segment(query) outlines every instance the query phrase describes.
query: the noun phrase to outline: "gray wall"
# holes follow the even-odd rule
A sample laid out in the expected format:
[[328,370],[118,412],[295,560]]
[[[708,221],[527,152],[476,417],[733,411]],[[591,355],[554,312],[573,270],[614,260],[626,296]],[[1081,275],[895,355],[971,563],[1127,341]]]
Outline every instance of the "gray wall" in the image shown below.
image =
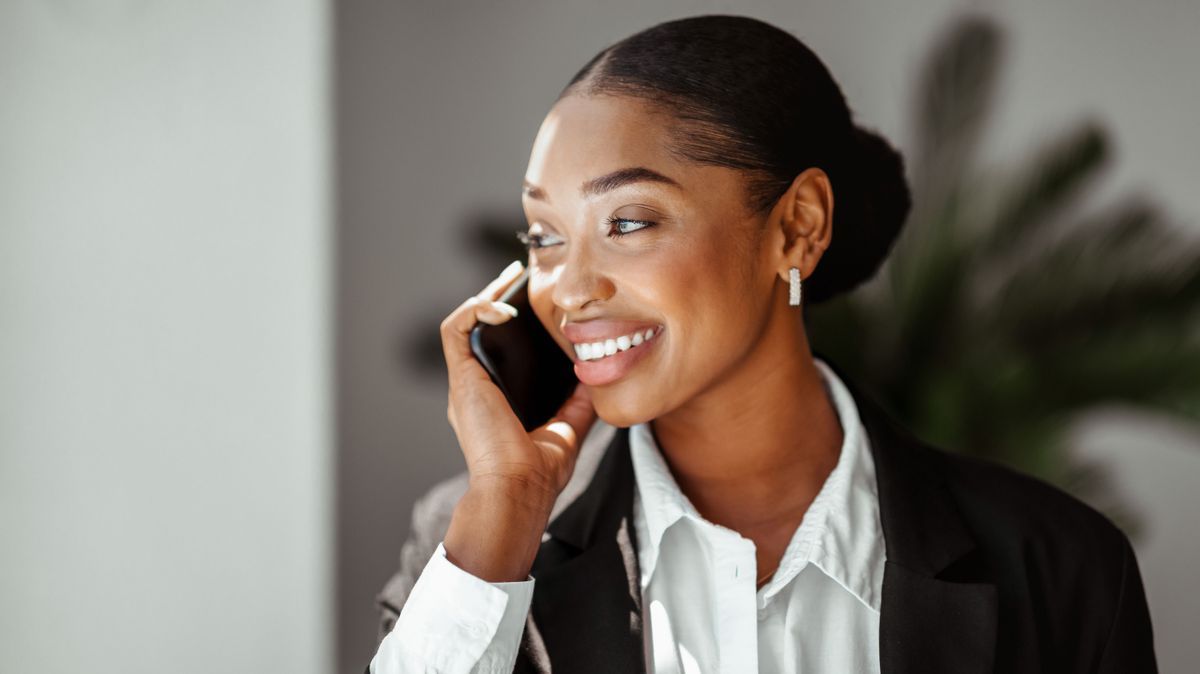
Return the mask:
[[331,155],[328,148],[328,9],[320,2],[9,1],[0,6],[0,376],[0,672],[12,673],[267,672],[324,673],[333,669],[331,380],[329,334]]
[[[601,47],[660,20],[710,11],[756,15],[793,31],[825,59],[863,123],[877,127],[904,149],[909,143],[907,121],[915,68],[952,12],[972,5],[948,0],[887,3],[864,0],[645,3],[629,1],[608,3],[454,2],[435,5],[353,2],[337,4],[339,225],[339,608],[341,671],[350,672],[370,658],[374,644],[373,594],[393,571],[413,500],[434,482],[464,468],[446,416],[446,383],[424,378],[396,363],[395,344],[415,325],[432,325],[497,272],[464,251],[459,236],[463,220],[484,211],[520,217],[518,191],[533,137],[553,97],[575,71]],[[1190,128],[1200,112],[1194,81],[1200,5],[1182,0],[1158,0],[1137,5],[1073,0],[1050,3],[1029,0],[986,5],[1008,27],[1011,49],[995,124],[984,148],[997,164],[1024,154],[1039,139],[1090,114],[1106,122],[1115,135],[1117,164],[1096,196],[1099,201],[1137,187],[1163,200],[1197,232],[1200,218],[1200,136]],[[1194,488],[1200,481],[1200,455],[1195,430],[1169,433],[1142,420],[1121,419],[1134,442],[1104,454],[1119,470],[1118,485],[1152,518],[1139,546],[1165,671],[1183,671],[1200,653],[1188,630],[1200,613],[1190,573],[1200,562],[1192,527],[1179,513],[1200,511]]]

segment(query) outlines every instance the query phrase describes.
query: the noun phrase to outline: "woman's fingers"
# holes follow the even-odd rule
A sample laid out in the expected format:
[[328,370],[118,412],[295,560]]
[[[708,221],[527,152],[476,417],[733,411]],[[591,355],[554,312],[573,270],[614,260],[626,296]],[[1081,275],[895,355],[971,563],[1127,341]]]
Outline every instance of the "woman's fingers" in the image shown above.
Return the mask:
[[499,325],[516,316],[518,312],[517,308],[507,303],[499,301],[492,301],[494,302],[481,304],[480,309],[477,313],[477,316],[480,321],[493,325]]
[[570,445],[577,445],[587,433],[596,417],[589,390],[584,384],[578,383],[572,394],[560,407],[558,412],[546,425],[547,430],[559,436]]
[[562,490],[573,471],[579,448],[597,417],[590,395],[590,391],[583,383],[578,383],[573,393],[561,406],[556,415],[543,425],[533,431],[530,435],[534,442],[545,449],[552,450],[557,457],[558,489]]
[[454,310],[441,324],[441,332],[444,355],[452,378],[469,361],[475,361],[470,349],[469,336],[471,331],[480,320],[494,325],[501,323],[515,315],[516,309],[507,304],[494,301],[520,276],[524,266],[518,261],[514,261],[479,293],[467,299]]
[[481,291],[478,296],[486,300],[497,300],[519,276],[523,270],[523,264],[518,260],[514,260],[510,265],[500,272],[501,273]]
[[459,441],[472,473],[533,480],[561,490],[573,470],[579,444],[596,418],[588,390],[579,384],[570,398],[561,405],[555,417],[534,431],[531,437],[524,429],[499,388],[493,385],[488,374],[470,350],[470,334],[479,322],[499,325],[513,318],[518,310],[498,300],[524,273],[523,265],[518,260],[505,269],[479,293],[468,298],[443,321],[441,330],[450,383],[446,416]]

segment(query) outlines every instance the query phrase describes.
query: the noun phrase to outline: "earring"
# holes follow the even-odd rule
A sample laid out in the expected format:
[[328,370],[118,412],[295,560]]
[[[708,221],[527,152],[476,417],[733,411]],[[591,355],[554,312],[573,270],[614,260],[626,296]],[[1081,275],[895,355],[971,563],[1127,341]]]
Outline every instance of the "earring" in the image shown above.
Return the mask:
[[802,282],[800,278],[799,270],[796,266],[789,269],[789,305],[793,306],[797,306],[801,304]]

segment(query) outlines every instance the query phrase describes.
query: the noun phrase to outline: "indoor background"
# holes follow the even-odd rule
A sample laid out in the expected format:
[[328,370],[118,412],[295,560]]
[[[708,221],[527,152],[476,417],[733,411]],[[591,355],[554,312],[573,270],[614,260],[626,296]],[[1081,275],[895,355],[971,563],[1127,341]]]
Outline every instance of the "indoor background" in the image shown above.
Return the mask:
[[[1071,212],[1100,216],[1129,195],[1140,195],[1180,237],[1200,238],[1199,91],[1194,85],[1200,5],[1182,0],[1123,3],[1094,1],[746,2],[147,2],[143,0],[9,0],[0,5],[0,600],[0,672],[360,672],[373,654],[378,623],[373,596],[396,568],[414,499],[464,466],[446,417],[446,387],[428,340],[441,318],[498,272],[506,260],[486,233],[522,224],[518,188],[536,131],[554,97],[579,67],[604,46],[659,21],[702,13],[747,14],[775,23],[813,47],[840,83],[859,123],[879,130],[908,156],[919,146],[921,76],[931,54],[963,17],[984,17],[1002,36],[1002,61],[977,155],[984,174],[1019,178],[1048,141],[1090,124],[1104,131],[1106,157]],[[1072,452],[1109,475],[1091,494],[1098,506],[1129,514],[1164,672],[1185,672],[1200,656],[1193,633],[1200,606],[1191,576],[1200,559],[1195,513],[1200,512],[1200,427],[1193,417],[1117,404],[1095,407],[1072,431]]]

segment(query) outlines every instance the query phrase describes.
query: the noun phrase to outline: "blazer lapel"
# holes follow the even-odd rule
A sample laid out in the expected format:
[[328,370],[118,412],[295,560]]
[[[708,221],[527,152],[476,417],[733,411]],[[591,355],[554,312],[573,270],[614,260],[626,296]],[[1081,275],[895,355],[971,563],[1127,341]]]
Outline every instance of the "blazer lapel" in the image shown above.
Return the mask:
[[886,555],[880,622],[880,654],[882,674],[923,672],[992,673],[999,613],[996,585],[985,582],[962,582],[962,572],[950,580],[948,571],[955,562],[966,559],[976,545],[937,468],[940,456],[897,423],[870,394],[859,388],[833,363],[823,358],[841,378],[856,401],[875,461]]
[[628,442],[628,428],[618,428],[585,491],[546,527],[551,537],[543,542],[531,573],[537,581],[526,631],[527,641],[526,651],[538,671],[548,671],[551,662],[555,672],[603,673],[645,673],[642,614],[636,539],[632,513],[634,478]]

